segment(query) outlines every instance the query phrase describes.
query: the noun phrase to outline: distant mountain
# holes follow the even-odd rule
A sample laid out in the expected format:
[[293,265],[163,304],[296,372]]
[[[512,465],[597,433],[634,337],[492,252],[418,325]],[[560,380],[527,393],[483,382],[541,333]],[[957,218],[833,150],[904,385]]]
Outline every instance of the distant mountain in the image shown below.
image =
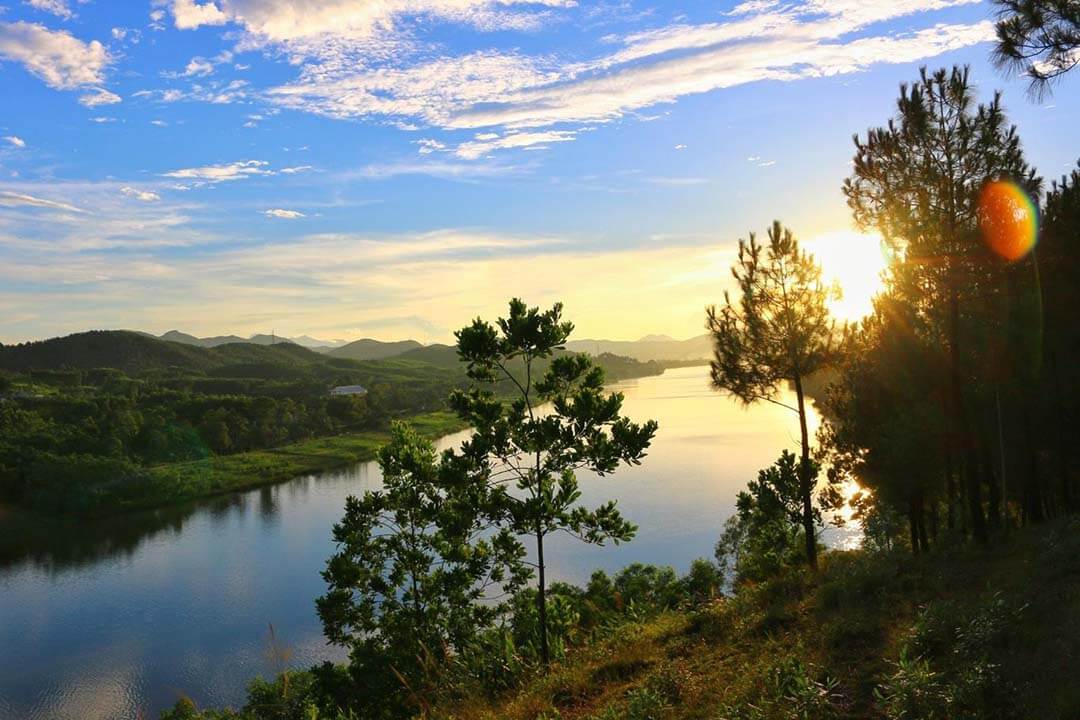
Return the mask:
[[708,333],[685,340],[676,340],[664,335],[648,335],[637,341],[583,340],[575,340],[567,343],[567,350],[598,355],[606,353],[632,358],[643,362],[654,361],[673,361],[708,360],[712,354],[712,345],[711,338]]
[[423,347],[418,341],[408,340],[393,342],[385,342],[372,339],[361,339],[330,350],[326,354],[333,357],[345,358],[357,360],[373,360],[400,356]]
[[347,345],[349,341],[340,339],[330,340],[323,340],[311,337],[307,335],[289,338],[294,343],[316,350],[337,348]]
[[320,350],[337,348],[347,344],[346,340],[322,340],[305,335],[293,338],[266,334],[256,334],[246,338],[235,335],[219,336],[200,338],[174,329],[160,336],[152,336],[164,340],[202,347],[216,347],[227,344],[242,343],[261,345],[271,345],[285,343],[295,344],[312,349]]

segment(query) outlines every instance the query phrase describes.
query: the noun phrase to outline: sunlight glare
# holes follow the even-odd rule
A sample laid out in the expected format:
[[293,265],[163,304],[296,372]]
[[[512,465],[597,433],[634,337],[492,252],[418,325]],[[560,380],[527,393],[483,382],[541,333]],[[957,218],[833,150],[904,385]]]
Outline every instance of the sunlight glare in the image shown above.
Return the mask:
[[845,230],[824,233],[802,243],[804,249],[813,254],[822,268],[824,282],[829,285],[836,283],[841,287],[842,297],[829,303],[830,309],[838,321],[855,322],[872,312],[872,298],[883,289],[882,275],[887,263],[880,236]]

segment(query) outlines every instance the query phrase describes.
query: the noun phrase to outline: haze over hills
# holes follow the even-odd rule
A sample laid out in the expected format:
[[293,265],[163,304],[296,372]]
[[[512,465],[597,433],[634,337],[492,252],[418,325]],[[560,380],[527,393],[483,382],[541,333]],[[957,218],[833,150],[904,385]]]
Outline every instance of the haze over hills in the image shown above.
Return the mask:
[[171,330],[160,336],[151,336],[163,340],[201,347],[216,347],[227,344],[242,343],[261,345],[271,345],[283,343],[290,343],[317,350],[322,350],[336,348],[348,343],[343,340],[322,340],[305,335],[294,338],[285,337],[267,334],[256,334],[246,338],[235,335],[214,336],[202,338],[176,330]]
[[[231,346],[289,346],[299,349],[306,349],[331,358],[355,360],[376,360],[396,358],[426,362],[445,367],[457,366],[456,350],[452,345],[437,343],[425,345],[415,340],[387,341],[366,338],[350,342],[339,340],[327,341],[304,335],[293,337],[259,334],[246,337],[235,335],[199,337],[176,330],[171,330],[159,336],[139,331],[102,331],[76,334],[59,339],[71,342],[68,338],[120,338],[129,335],[181,345],[209,349]],[[711,340],[708,333],[681,341],[662,334],[649,334],[636,341],[594,339],[574,340],[567,343],[567,351],[588,353],[595,356],[610,354],[643,362],[656,361],[684,362],[709,359],[712,354]],[[32,347],[41,343],[25,343]],[[182,352],[180,348],[174,348],[174,353]],[[163,364],[171,364],[162,356]]]
[[708,360],[712,355],[712,342],[708,333],[685,340],[676,340],[664,335],[648,335],[636,341],[619,341],[587,339],[570,341],[567,345],[568,351],[585,352],[595,355],[606,353],[631,358],[645,362],[652,360],[663,361],[677,361]]
[[[423,350],[432,349],[427,355],[436,360],[436,364],[445,364],[454,352],[451,346],[440,344],[425,345],[415,340],[387,341],[366,338],[350,342],[341,340],[325,341],[305,335],[293,338],[260,334],[246,338],[230,335],[201,338],[174,330],[159,336],[164,340],[202,347],[214,347],[234,343],[269,345],[277,343],[294,343],[335,357],[359,360],[373,360],[397,357],[416,352],[410,359],[426,359]],[[572,340],[567,345],[568,350],[596,355],[607,353],[646,362],[654,360],[684,362],[697,360],[706,361],[712,357],[712,344],[709,334],[704,334],[684,340],[677,340],[666,334],[649,334],[635,341],[594,339]]]

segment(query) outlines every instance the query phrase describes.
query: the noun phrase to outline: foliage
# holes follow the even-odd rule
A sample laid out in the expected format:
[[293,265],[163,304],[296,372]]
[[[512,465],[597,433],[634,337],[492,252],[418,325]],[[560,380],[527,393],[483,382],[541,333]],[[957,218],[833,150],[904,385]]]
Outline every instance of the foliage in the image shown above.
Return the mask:
[[[762,581],[777,575],[783,567],[793,564],[798,558],[801,535],[804,531],[800,476],[796,458],[792,453],[784,451],[774,465],[759,471],[757,479],[749,482],[746,490],[738,494],[735,514],[726,522],[723,534],[716,547],[716,558],[725,572],[733,572],[737,581]],[[821,511],[815,508],[813,512],[813,528],[821,525]],[[816,464],[811,461],[811,474],[816,477],[818,471]]]
[[[1033,254],[1007,261],[990,251],[981,231],[988,217],[979,200],[988,183],[1005,179],[1035,197],[1042,183],[1025,159],[1017,129],[1008,124],[998,93],[987,104],[978,104],[967,68],[923,72],[916,83],[901,86],[895,118],[857,138],[853,172],[843,187],[858,226],[879,231],[892,255],[884,295],[854,337],[831,410],[832,446],[870,487],[874,500],[907,517],[912,550],[925,551],[937,530],[937,504],[944,502],[946,530],[962,527],[983,543],[992,529],[1007,522],[1007,497],[1001,497],[1002,407],[1029,418],[1035,409],[1030,386],[1039,376],[1039,271]],[[1044,503],[1035,480],[1029,479],[1025,512],[1040,518]],[[1030,442],[1020,450],[1031,459],[1023,475],[1038,467]]]
[[[479,319],[456,333],[460,358],[468,364],[468,377],[480,384],[510,383],[516,391],[508,401],[478,386],[451,395],[451,407],[476,430],[471,439],[462,445],[461,456],[476,468],[476,477],[488,484],[500,527],[519,535],[535,538],[537,575],[537,602],[540,655],[545,665],[550,660],[544,554],[544,537],[562,529],[589,543],[623,542],[632,538],[635,527],[622,518],[613,501],[591,510],[580,505],[576,471],[584,469],[604,476],[613,472],[622,464],[640,464],[658,426],[652,420],[639,426],[621,415],[622,394],[603,392],[603,371],[582,355],[551,356],[565,344],[574,326],[562,320],[560,303],[544,313],[516,299],[510,302],[509,315],[497,322],[497,327]],[[551,358],[545,373],[539,377],[537,363]]]
[[798,488],[807,559],[811,566],[816,566],[816,539],[812,498],[816,476],[811,466],[804,393],[802,379],[836,362],[835,327],[825,303],[838,292],[823,287],[820,267],[810,255],[801,250],[792,232],[775,222],[768,232],[768,246],[761,246],[752,232],[748,241],[740,239],[738,259],[732,271],[742,293],[736,304],[725,291],[725,305],[718,310],[715,306],[707,308],[707,323],[714,340],[714,358],[711,363],[711,377],[715,387],[730,393],[746,404],[762,400],[775,402],[781,382],[792,382],[796,393],[798,414],[801,433],[801,458]]
[[1041,98],[1054,81],[1080,63],[1080,3],[1075,0],[993,0],[1000,11],[996,26],[997,42],[993,56],[997,66],[1013,71],[1019,71],[1030,78],[1032,93]]
[[349,649],[354,691],[370,706],[378,706],[385,717],[402,717],[405,703],[423,703],[438,690],[440,667],[451,653],[461,653],[494,621],[499,607],[482,601],[491,586],[506,592],[519,587],[525,578],[519,571],[519,543],[506,531],[487,533],[499,509],[490,507],[486,486],[458,459],[447,454],[440,463],[432,446],[404,424],[394,425],[390,442],[378,453],[384,487],[347,500],[345,518],[332,531],[338,548],[323,574],[329,589],[316,603],[327,639]]

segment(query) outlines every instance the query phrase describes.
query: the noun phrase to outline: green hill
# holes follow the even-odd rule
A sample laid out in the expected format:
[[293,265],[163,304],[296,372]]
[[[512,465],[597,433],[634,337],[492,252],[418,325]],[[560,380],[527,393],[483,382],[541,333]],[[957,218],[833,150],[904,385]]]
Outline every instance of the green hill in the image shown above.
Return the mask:
[[181,367],[189,370],[206,371],[222,363],[204,349],[182,344],[162,341],[139,333],[127,331],[91,331],[62,337],[10,346],[0,346],[0,368],[12,371],[114,368],[130,373],[173,367]]
[[359,360],[373,360],[399,356],[423,347],[418,341],[410,340],[391,342],[386,342],[365,338],[347,344],[343,346],[326,351],[326,354],[335,357]]
[[0,347],[0,369],[18,372],[45,370],[113,368],[132,374],[175,368],[191,372],[207,372],[237,364],[301,365],[326,362],[324,356],[291,343],[264,346],[243,342],[221,345],[211,348],[161,340],[140,333],[128,331],[91,331],[47,340]]

